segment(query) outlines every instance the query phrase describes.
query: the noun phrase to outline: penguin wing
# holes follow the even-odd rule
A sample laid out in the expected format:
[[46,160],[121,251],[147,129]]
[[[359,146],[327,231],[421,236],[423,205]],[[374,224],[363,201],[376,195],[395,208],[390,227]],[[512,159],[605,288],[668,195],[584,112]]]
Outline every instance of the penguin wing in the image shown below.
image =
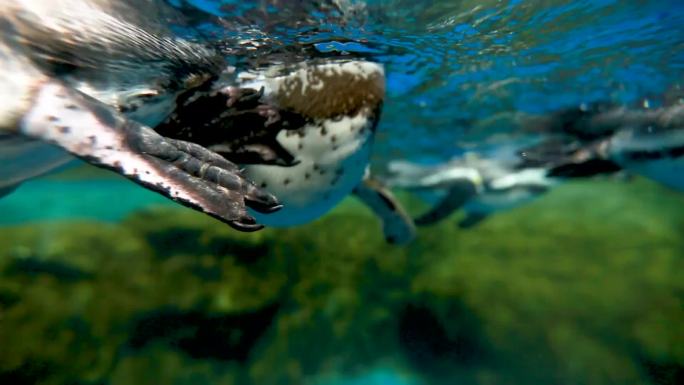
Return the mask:
[[406,244],[415,238],[416,230],[413,221],[390,191],[377,181],[371,178],[367,177],[354,189],[353,193],[381,219],[384,236],[388,243],[395,244]]
[[246,205],[260,212],[270,212],[280,207],[275,198],[259,189],[244,178],[236,165],[199,145],[163,137],[150,128],[129,120],[108,106],[80,92],[55,81],[44,79],[33,83],[30,102],[26,104],[26,110],[21,113],[16,127],[17,133],[55,145],[94,165],[112,170],[151,190],[159,193],[175,201],[219,219],[242,231],[253,231],[262,228],[246,210]]
[[459,209],[474,196],[478,193],[478,187],[471,179],[463,179],[457,182],[453,182],[446,195],[437,205],[427,212],[415,219],[415,224],[421,226],[434,224],[446,218]]
[[517,165],[517,169],[538,168],[546,168],[548,177],[561,177],[568,178],[589,177],[598,175],[615,173],[622,168],[605,154],[604,148],[609,139],[600,140],[584,143],[577,141],[559,140],[555,138],[551,138],[535,145],[521,150],[519,154],[520,160]]

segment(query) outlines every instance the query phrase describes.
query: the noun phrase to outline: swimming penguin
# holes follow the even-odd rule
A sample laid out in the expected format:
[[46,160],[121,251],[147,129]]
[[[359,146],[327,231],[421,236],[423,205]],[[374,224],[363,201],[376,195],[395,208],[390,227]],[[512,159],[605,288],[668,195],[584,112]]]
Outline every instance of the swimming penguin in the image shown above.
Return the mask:
[[466,216],[458,225],[463,228],[472,227],[496,212],[513,208],[533,200],[546,192],[557,184],[557,180],[548,176],[545,169],[536,167],[518,168],[509,156],[502,156],[505,151],[500,150],[492,154],[469,152],[446,163],[433,166],[425,166],[401,160],[392,161],[388,165],[389,174],[381,179],[389,186],[415,192],[430,201],[436,202],[432,208],[415,219],[415,223],[420,226],[435,224],[445,219],[458,210],[465,210]]
[[[222,107],[226,102],[217,99],[215,94],[207,95],[208,100],[194,99],[188,101],[156,129],[165,136],[194,141],[218,153],[228,157],[239,152],[231,143],[225,143],[221,133],[226,132],[240,119],[261,120],[260,126],[280,125],[284,127],[266,149],[262,148],[263,139],[256,145],[241,144],[243,150],[259,154],[259,159],[285,159],[286,163],[242,163],[244,174],[261,188],[277,196],[283,207],[279,212],[266,215],[254,213],[260,223],[276,227],[294,226],[309,222],[325,214],[347,196],[353,194],[362,200],[382,220],[385,237],[390,243],[403,244],[411,240],[415,233],[412,221],[387,189],[367,173],[374,136],[384,98],[385,82],[383,67],[376,63],[359,60],[325,59],[257,68],[238,73],[236,83],[227,85],[220,95],[230,95],[244,89],[259,90],[253,100],[271,109],[255,109],[252,114],[235,116],[225,112]],[[199,125],[196,117],[200,109],[204,118]]]
[[[263,227],[247,212],[246,206],[259,213],[273,212],[281,207],[276,198],[248,180],[236,164],[197,144],[161,136],[151,128],[164,121],[177,106],[175,101],[184,94],[186,98],[216,79],[226,66],[222,56],[210,47],[176,36],[165,23],[172,10],[156,0],[4,0],[0,6],[0,190],[7,193],[23,180],[33,177],[65,162],[73,155],[94,165],[112,170],[147,188],[185,205],[213,216],[240,230],[253,231]],[[275,125],[271,130],[262,127],[255,140],[278,135]],[[242,136],[249,136],[251,128],[244,128],[232,138],[243,144]],[[239,95],[232,99],[236,106],[244,99]],[[284,163],[288,160],[270,158],[269,162]]]
[[[641,175],[680,191],[684,191],[684,104],[679,103],[655,109],[619,107],[603,103],[599,105],[584,105],[554,114],[546,120],[549,124],[542,126],[540,132],[548,137],[538,144],[520,152],[520,156],[525,164],[549,168],[549,176],[562,177],[581,177],[613,173],[622,170]],[[562,126],[553,123],[558,116],[573,116],[577,119],[566,119]]]

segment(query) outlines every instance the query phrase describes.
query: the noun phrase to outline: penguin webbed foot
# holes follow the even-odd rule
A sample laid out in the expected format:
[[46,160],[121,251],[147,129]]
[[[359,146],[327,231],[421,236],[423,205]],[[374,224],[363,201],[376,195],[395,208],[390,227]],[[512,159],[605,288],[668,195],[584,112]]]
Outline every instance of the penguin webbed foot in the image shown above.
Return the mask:
[[165,137],[193,142],[218,153],[230,161],[241,164],[258,164],[275,165],[288,167],[297,164],[293,155],[283,148],[276,139],[281,130],[291,130],[300,128],[304,123],[303,119],[297,115],[277,108],[262,100],[264,89],[245,88],[229,86],[216,91],[183,95],[172,116],[154,129]]
[[279,109],[272,105],[261,101],[264,93],[264,86],[258,90],[251,88],[225,87],[221,92],[227,96],[226,106],[231,110],[226,116],[238,119],[242,117],[255,118],[261,117],[263,121],[260,126],[266,128],[273,126],[276,131],[283,129],[288,129],[288,123],[280,124],[283,120]]
[[[269,213],[278,210],[281,206],[275,197],[258,188],[252,183],[244,178],[239,167],[221,156],[197,144],[174,139],[159,137],[159,140],[152,143],[148,142],[146,147],[140,149],[141,153],[154,156],[159,160],[166,163],[168,167],[175,167],[200,180],[223,187],[231,192],[236,192],[242,197],[236,196],[235,198],[244,201],[245,205],[261,213]],[[243,217],[244,223],[233,223],[238,226],[252,225],[255,220],[247,215],[242,205],[238,205],[236,214]]]
[[238,167],[222,157],[199,145],[169,138],[160,135],[150,128],[129,120],[108,106],[86,95],[57,83],[47,83],[41,87],[30,110],[24,115],[19,128],[22,134],[57,145],[94,165],[112,170],[149,189],[157,192],[177,202],[214,217],[241,231],[254,231],[263,228],[246,210],[247,206],[262,212],[271,212],[280,208],[276,198],[260,189],[243,177]]
[[[217,144],[208,144],[207,147],[219,153],[228,159],[241,164],[254,164],[275,165],[283,167],[290,167],[299,163],[291,153],[281,146],[276,138],[282,130],[292,130],[299,129],[304,123],[303,119],[289,112],[281,110],[269,104],[259,103],[255,105],[251,103],[257,102],[263,92],[263,88],[255,94],[244,94],[245,100],[236,102],[232,107],[233,111],[226,115],[223,122],[226,138]],[[250,132],[243,132],[244,128],[248,128]]]
[[226,106],[231,108],[240,109],[251,109],[255,108],[259,105],[259,101],[263,95],[264,91],[263,86],[258,90],[251,88],[225,87],[221,92],[227,96]]

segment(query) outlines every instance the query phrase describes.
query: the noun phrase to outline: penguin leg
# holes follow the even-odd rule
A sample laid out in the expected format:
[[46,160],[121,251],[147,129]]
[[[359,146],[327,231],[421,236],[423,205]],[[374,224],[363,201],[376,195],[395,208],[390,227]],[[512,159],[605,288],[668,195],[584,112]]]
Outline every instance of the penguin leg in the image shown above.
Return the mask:
[[241,231],[253,231],[262,228],[246,210],[246,205],[264,213],[277,210],[280,206],[274,197],[258,188],[243,177],[238,167],[220,156],[198,145],[165,138],[150,128],[129,120],[108,106],[84,94],[56,82],[47,81],[37,88],[27,112],[23,114],[18,125],[18,133],[54,144],[94,165],[112,170],[151,190],[155,191],[173,200],[214,217]]
[[369,178],[365,178],[353,191],[354,195],[358,198],[376,214],[382,222],[384,236],[388,243],[395,244],[406,244],[413,240],[416,234],[416,230],[413,221],[390,191],[383,186],[376,180]]
[[477,188],[475,184],[467,178],[459,181],[450,187],[445,197],[435,206],[432,209],[415,219],[416,225],[421,226],[434,224],[446,218],[459,209],[470,199],[477,194]]
[[458,227],[462,229],[469,229],[479,224],[486,219],[487,219],[489,215],[485,213],[475,212],[470,212],[472,213],[467,213],[466,217],[459,222],[458,223]]

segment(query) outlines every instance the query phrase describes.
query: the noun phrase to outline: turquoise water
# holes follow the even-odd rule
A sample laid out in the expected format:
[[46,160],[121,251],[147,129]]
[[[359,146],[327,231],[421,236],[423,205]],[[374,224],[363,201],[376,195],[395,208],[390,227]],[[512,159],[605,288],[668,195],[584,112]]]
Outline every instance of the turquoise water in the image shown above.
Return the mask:
[[118,222],[131,212],[154,205],[172,205],[168,200],[158,195],[121,180],[87,180],[65,181],[37,180],[26,183],[19,188],[16,193],[0,201],[0,210],[4,214],[0,220],[0,225],[8,225],[45,220],[86,219],[108,222]]
[[[516,129],[507,121],[492,125],[487,121],[493,117],[515,112],[546,113],[565,107],[598,101],[637,103],[648,97],[655,107],[661,95],[681,82],[684,57],[682,46],[682,26],[684,22],[684,4],[678,1],[563,1],[465,1],[390,0],[386,1],[348,2],[362,5],[367,13],[344,23],[311,23],[318,28],[311,28],[301,15],[297,19],[305,24],[298,30],[289,24],[288,12],[273,8],[273,13],[281,16],[285,27],[272,29],[274,36],[285,42],[314,43],[318,50],[355,54],[385,63],[387,69],[388,97],[375,152],[378,164],[398,156],[444,161],[459,151],[459,142],[480,141],[495,131],[509,132]],[[244,14],[258,7],[252,2],[225,2],[242,4],[238,9]]]
[[[681,384],[684,377],[684,194],[639,176],[575,180],[563,184],[527,204],[497,213],[470,229],[460,229],[461,211],[436,225],[420,228],[415,241],[402,247],[385,244],[377,217],[351,196],[329,214],[306,226],[244,234],[105,171],[78,164],[25,183],[0,202],[0,384],[65,384],[82,385],[189,384],[419,385],[464,384]],[[521,120],[592,102],[657,107],[680,95],[684,73],[684,1],[558,1],[428,1],[416,0],[340,1],[355,11],[345,14],[324,12],[327,2],[255,1],[196,1],[192,2],[234,25],[253,22],[258,28],[237,30],[207,22],[183,33],[226,39],[255,39],[267,34],[273,44],[313,47],[315,53],[360,58],[384,63],[387,80],[387,94],[372,157],[372,170],[381,172],[390,160],[405,159],[424,164],[441,163],[474,148],[492,150],[513,142],[524,126]],[[399,201],[414,215],[425,211],[427,204],[407,191],[396,191]],[[232,58],[239,67],[243,58]]]
[[50,178],[55,173],[22,184],[14,193],[0,200],[0,210],[3,214],[0,220],[0,225],[10,225],[38,221],[77,219],[87,219],[113,223],[121,220],[132,212],[151,206],[172,206],[173,202],[148,190],[142,189],[137,186],[114,174],[92,168],[89,175],[77,178],[56,179]]

